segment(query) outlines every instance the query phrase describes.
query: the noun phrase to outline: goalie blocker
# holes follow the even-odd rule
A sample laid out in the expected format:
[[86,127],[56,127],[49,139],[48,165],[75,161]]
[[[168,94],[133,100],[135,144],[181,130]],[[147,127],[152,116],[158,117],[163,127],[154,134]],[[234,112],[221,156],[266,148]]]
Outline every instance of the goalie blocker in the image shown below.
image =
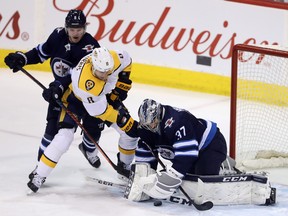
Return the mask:
[[[187,193],[197,204],[201,204],[207,201],[212,201],[216,205],[236,205],[245,204],[268,205],[276,204],[276,188],[271,187],[266,173],[243,173],[237,174],[232,174],[205,176],[187,175],[183,180],[181,186]],[[155,170],[151,169],[149,164],[145,163],[137,163],[132,165],[129,181],[125,191],[124,197],[133,201],[142,201],[150,199],[150,196],[144,192],[147,191],[155,184],[155,179],[154,177],[156,174]],[[167,197],[170,201],[178,203],[185,204],[187,198],[177,189],[172,195]]]

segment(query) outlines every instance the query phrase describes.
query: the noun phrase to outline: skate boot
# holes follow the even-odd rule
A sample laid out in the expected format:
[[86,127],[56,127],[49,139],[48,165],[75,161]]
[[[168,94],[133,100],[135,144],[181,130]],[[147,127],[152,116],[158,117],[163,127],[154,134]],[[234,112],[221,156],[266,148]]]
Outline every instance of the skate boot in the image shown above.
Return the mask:
[[35,173],[33,177],[27,184],[28,188],[29,187],[35,194],[41,186],[45,181],[46,177],[42,177],[36,173]]
[[36,173],[37,165],[34,170],[29,174],[28,178],[29,178],[31,181]]
[[91,152],[86,151],[85,152],[84,147],[82,142],[78,147],[90,164],[92,166],[96,168],[99,168],[101,164],[100,158],[97,155],[97,151]]
[[117,153],[117,157],[118,161],[117,164],[117,168],[118,178],[119,178],[125,181],[128,181],[130,173],[130,166],[126,164],[120,160],[120,153]]

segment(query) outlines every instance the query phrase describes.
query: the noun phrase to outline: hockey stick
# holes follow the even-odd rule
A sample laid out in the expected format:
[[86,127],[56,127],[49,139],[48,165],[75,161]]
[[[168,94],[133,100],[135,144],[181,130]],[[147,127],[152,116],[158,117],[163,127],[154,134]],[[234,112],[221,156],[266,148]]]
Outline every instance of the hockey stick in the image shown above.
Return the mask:
[[86,176],[86,180],[92,182],[97,183],[101,185],[112,187],[113,187],[125,190],[125,189],[127,185],[113,182],[104,180],[89,176]]
[[[193,205],[197,210],[203,211],[211,209],[213,206],[213,202],[209,201],[205,202],[201,204],[199,204],[195,203],[193,199],[191,199],[191,198],[183,188],[180,184],[179,188],[180,190],[183,194],[188,200],[189,201],[189,205]],[[144,142],[147,147],[148,147],[150,151],[164,170],[166,169],[165,165],[161,160],[155,153],[148,144]]]
[[[57,103],[61,108],[65,110],[65,111],[75,122],[82,130],[93,143],[98,149],[113,168],[117,171],[117,165],[115,165],[109,157],[100,146],[88,132],[81,123],[78,119],[76,115],[74,113],[67,109],[66,105],[65,107],[64,105],[60,99],[56,100]],[[19,71],[20,70],[37,84],[44,90],[48,89],[47,88],[33,76],[27,71],[23,68],[22,67],[18,67]]]
[[[97,177],[86,176],[86,180],[90,182],[96,183],[103,186],[117,188],[123,190],[125,190],[127,186],[127,185],[119,183],[117,183],[101,179],[95,178]],[[188,200],[180,196],[178,196],[174,194],[175,195],[173,195],[166,199],[165,200],[170,202],[179,204],[184,205],[191,206],[191,202]],[[198,209],[201,210],[209,210],[207,209]]]

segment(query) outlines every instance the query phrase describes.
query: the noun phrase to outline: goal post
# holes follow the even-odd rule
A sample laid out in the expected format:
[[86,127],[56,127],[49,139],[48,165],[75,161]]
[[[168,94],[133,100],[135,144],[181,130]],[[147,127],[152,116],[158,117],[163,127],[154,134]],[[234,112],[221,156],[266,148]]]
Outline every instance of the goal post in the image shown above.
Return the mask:
[[262,46],[238,44],[233,47],[232,63],[231,84],[230,121],[230,146],[229,153],[231,157],[235,159],[239,167],[251,169],[257,169],[265,167],[275,167],[288,166],[288,49],[283,47],[270,45],[271,46]]

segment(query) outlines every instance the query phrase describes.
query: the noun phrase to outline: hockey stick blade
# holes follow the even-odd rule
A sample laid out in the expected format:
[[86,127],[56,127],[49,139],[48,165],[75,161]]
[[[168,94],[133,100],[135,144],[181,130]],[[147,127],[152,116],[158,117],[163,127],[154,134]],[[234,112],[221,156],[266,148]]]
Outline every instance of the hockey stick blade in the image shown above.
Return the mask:
[[[182,197],[174,196],[173,195],[166,200],[173,203],[176,203],[189,206],[193,205],[197,210],[202,211],[208,210],[212,208],[213,207],[213,203],[210,201],[205,202],[201,204],[197,204],[192,200],[193,201],[191,204],[191,201]],[[97,183],[101,185],[111,187],[118,188],[124,190],[125,190],[126,186],[126,184],[122,184],[104,180],[89,176],[86,176],[86,180],[92,182]]]
[[209,201],[205,202],[201,204],[196,204],[192,199],[193,203],[191,203],[197,210],[202,211],[211,210],[209,209],[213,208],[214,205],[213,202]]

